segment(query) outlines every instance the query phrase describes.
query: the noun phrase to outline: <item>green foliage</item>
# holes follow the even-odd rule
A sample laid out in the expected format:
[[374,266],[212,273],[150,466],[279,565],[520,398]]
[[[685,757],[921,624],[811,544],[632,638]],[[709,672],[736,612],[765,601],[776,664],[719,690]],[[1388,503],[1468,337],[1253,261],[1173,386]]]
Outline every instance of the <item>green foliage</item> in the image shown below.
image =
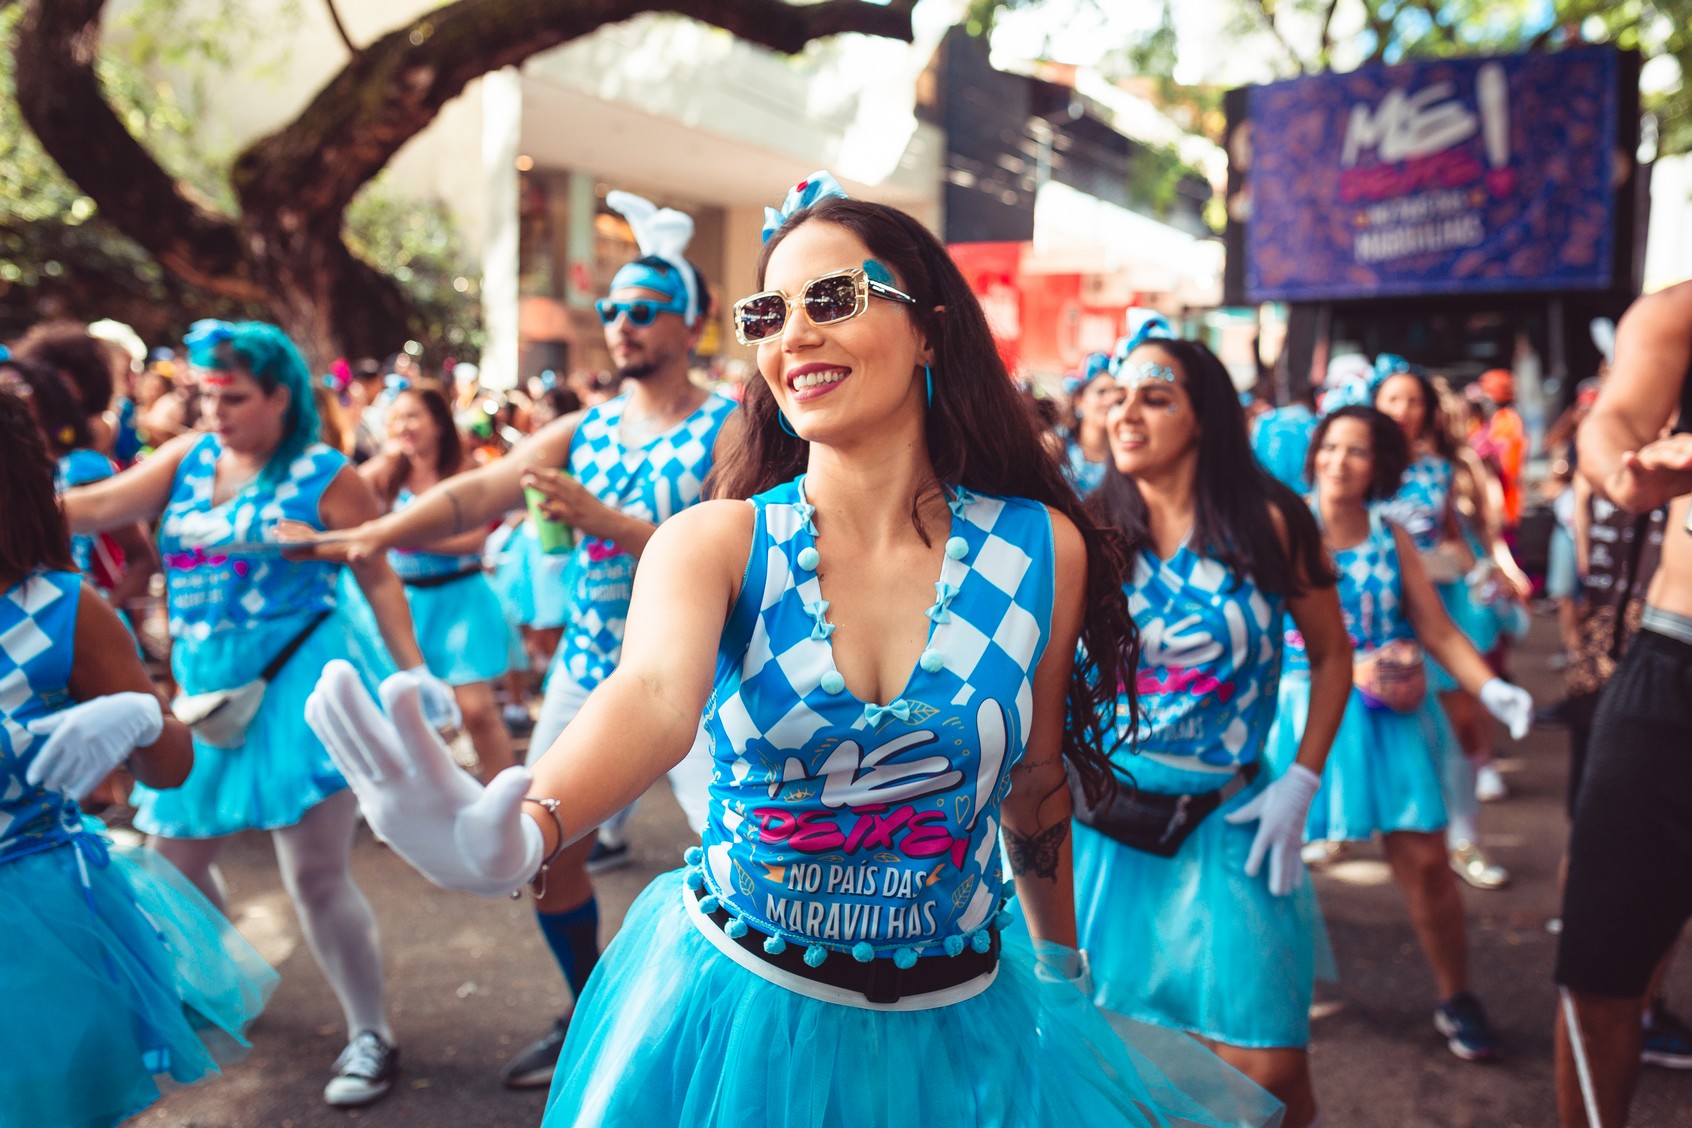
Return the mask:
[[414,304],[426,345],[459,352],[480,351],[486,340],[480,317],[479,280],[445,205],[437,201],[428,203],[402,198],[389,190],[385,173],[367,185],[348,209],[344,235],[353,252],[398,281]]

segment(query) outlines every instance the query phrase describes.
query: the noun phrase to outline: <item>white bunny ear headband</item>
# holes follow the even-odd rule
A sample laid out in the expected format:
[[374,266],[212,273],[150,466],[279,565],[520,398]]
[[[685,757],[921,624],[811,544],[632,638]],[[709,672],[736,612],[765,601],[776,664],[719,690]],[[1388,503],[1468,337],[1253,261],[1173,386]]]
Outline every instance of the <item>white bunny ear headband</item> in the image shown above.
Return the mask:
[[638,260],[622,267],[613,278],[612,288],[635,287],[671,295],[671,311],[682,313],[686,325],[693,326],[700,317],[699,298],[693,269],[684,256],[694,232],[694,223],[690,216],[674,209],[659,208],[650,201],[631,193],[615,190],[607,195],[607,205],[625,217],[634,234],[643,258],[657,258],[670,266],[671,270],[663,270],[648,262]]

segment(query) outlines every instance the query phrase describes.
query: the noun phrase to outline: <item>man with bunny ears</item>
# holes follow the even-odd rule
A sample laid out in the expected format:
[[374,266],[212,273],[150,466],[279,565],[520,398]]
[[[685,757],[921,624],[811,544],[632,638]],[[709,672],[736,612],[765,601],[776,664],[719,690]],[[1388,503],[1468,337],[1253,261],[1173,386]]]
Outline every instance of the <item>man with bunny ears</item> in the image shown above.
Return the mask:
[[[545,494],[544,514],[575,529],[577,540],[567,576],[571,613],[546,683],[543,702],[529,748],[529,762],[537,760],[577,714],[588,695],[617,665],[636,564],[656,525],[703,498],[703,481],[738,429],[727,425],[735,402],[694,385],[688,377],[690,355],[700,340],[712,302],[703,274],[683,256],[694,231],[691,217],[628,193],[613,190],[606,202],[629,221],[642,254],[615,274],[608,296],[595,304],[623,393],[604,403],[558,419],[532,434],[508,456],[431,488],[409,506],[360,527],[338,545],[321,545],[316,551],[353,558],[427,544],[489,522],[523,504],[525,487]],[[586,862],[597,841],[591,834],[559,854],[536,898],[537,920],[574,997],[578,997],[599,957],[598,910]],[[516,1089],[550,1085],[569,1020],[568,1012],[504,1068],[504,1083]],[[670,774],[678,801],[695,831],[705,824],[710,759],[698,744]]]

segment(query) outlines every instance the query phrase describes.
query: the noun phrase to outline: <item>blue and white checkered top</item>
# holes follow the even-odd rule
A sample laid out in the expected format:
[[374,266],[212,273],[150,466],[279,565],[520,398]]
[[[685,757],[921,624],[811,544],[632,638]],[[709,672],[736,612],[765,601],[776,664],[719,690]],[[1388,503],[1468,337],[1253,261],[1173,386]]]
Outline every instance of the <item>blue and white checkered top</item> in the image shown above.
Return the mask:
[[[1377,512],[1370,514],[1370,534],[1361,542],[1332,554],[1338,576],[1338,592],[1350,641],[1359,653],[1375,649],[1392,641],[1416,637],[1404,612],[1399,552],[1391,524]],[[1286,631],[1286,669],[1290,672],[1308,670],[1308,658],[1302,636],[1288,619]]]
[[847,689],[833,659],[827,600],[818,581],[813,507],[804,499],[802,478],[752,498],[757,516],[750,561],[720,646],[715,692],[706,714],[715,763],[703,866],[710,890],[733,914],[766,934],[829,947],[924,951],[981,929],[996,913],[1002,880],[998,851],[999,809],[1032,723],[1032,676],[1049,637],[1053,591],[1053,534],[1047,509],[1031,501],[950,490],[951,526],[929,618],[927,645],[898,698],[884,705],[862,702]]
[[1453,479],[1452,463],[1437,455],[1428,453],[1420,456],[1407,468],[1398,491],[1389,499],[1376,503],[1374,509],[1408,533],[1418,553],[1425,554],[1433,551],[1444,537],[1451,498]]
[[[715,445],[720,429],[737,404],[713,392],[695,411],[673,427],[638,447],[625,446],[619,431],[628,400],[625,394],[587,410],[573,434],[568,460],[569,473],[597,499],[613,509],[656,525],[701,500],[704,481],[712,466]],[[564,674],[588,690],[596,686],[614,670],[619,662],[636,560],[611,542],[591,537],[581,537],[571,571],[570,616],[560,643],[558,664]]]
[[39,572],[29,575],[0,595],[0,860],[31,851],[39,845],[57,841],[80,827],[80,815],[73,800],[27,783],[24,777],[37,743],[45,739],[29,733],[24,725],[71,703],[66,691],[70,674],[81,577],[70,572]]

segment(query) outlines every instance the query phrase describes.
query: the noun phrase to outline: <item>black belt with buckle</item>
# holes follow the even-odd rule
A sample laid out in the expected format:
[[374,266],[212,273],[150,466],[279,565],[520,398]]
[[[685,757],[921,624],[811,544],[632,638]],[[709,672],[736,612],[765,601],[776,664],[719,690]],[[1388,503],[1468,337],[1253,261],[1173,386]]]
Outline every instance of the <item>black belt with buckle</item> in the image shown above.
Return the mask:
[[[995,969],[1001,948],[998,929],[990,929],[991,944],[987,952],[977,952],[968,944],[957,957],[940,954],[921,957],[908,969],[899,968],[889,952],[862,963],[846,952],[830,949],[828,958],[814,968],[804,961],[805,945],[792,942],[779,954],[770,954],[763,946],[765,935],[752,928],[739,937],[729,937],[725,927],[734,917],[722,907],[704,915],[724,930],[723,935],[764,963],[804,979],[861,994],[869,1003],[892,1004],[906,998],[958,986]],[[703,901],[707,893],[703,889],[690,891],[696,900]]]
[[481,574],[483,570],[481,565],[467,567],[451,573],[430,576],[410,577],[400,577],[405,586],[422,589],[439,587],[473,575]]

